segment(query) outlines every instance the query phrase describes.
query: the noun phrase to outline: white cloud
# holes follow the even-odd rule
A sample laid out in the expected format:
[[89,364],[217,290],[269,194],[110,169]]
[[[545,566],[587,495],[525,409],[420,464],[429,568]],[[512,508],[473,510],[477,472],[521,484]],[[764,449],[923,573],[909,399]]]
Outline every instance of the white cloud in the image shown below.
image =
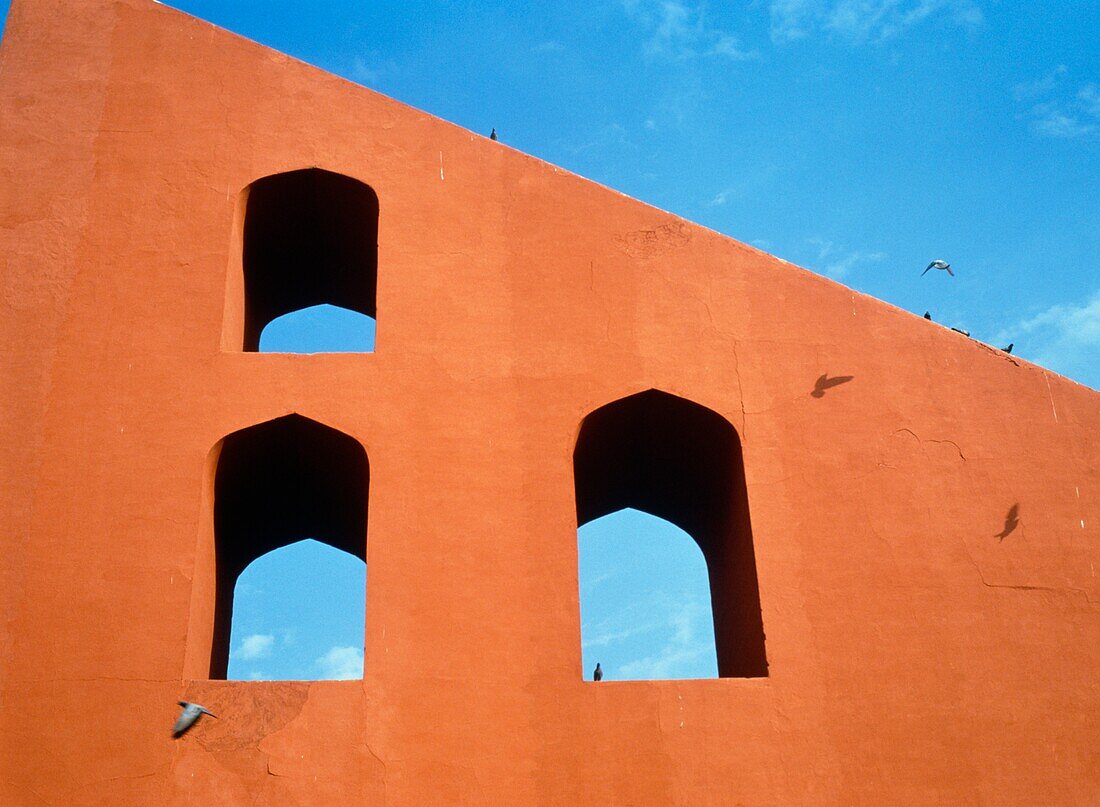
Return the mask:
[[617,122],[612,122],[601,127],[593,132],[590,139],[569,149],[571,154],[576,155],[588,152],[603,153],[609,152],[620,154],[625,151],[638,151],[638,146],[631,138],[629,133],[623,125]]
[[822,273],[831,278],[839,280],[848,275],[850,271],[860,266],[880,262],[887,258],[886,253],[881,252],[855,251],[847,250],[831,241],[815,237],[809,239],[809,243],[817,248],[817,260],[815,265]]
[[360,56],[355,56],[351,62],[346,74],[349,78],[357,83],[367,86],[378,86],[386,77],[398,73],[396,62],[390,60],[369,60]]
[[1002,344],[1012,341],[1016,342],[1016,352],[1037,363],[1095,388],[1100,388],[1100,370],[1096,358],[1100,353],[1100,288],[1088,299],[1078,303],[1057,304],[998,333],[995,341]]
[[362,678],[364,660],[362,648],[350,646],[335,646],[315,661],[322,672],[322,676],[326,679],[340,680],[357,679]]
[[1061,77],[1069,71],[1065,65],[1058,65],[1040,78],[1032,81],[1018,83],[1012,89],[1013,95],[1017,101],[1033,102],[1051,93],[1057,86]]
[[1096,130],[1096,126],[1082,120],[1079,116],[1057,104],[1038,104],[1031,110],[1033,131],[1040,135],[1063,139],[1074,139],[1091,133]]
[[718,192],[706,205],[710,207],[721,206],[725,204],[736,189],[732,188],[727,188]]
[[273,635],[269,635],[253,634],[246,637],[242,642],[236,654],[237,658],[243,661],[248,661],[268,657],[276,639]]
[[742,48],[736,36],[710,24],[703,5],[680,0],[622,0],[627,13],[646,33],[642,51],[650,57],[681,61],[699,57],[720,57],[736,61],[744,61],[758,58],[758,52]]
[[774,0],[770,5],[771,27],[771,34],[773,39],[779,41],[792,41],[806,38],[810,34],[818,12],[817,5],[813,0]]
[[655,654],[620,665],[614,676],[626,679],[663,679],[677,676],[686,668],[691,668],[712,651],[713,638],[699,636],[697,629],[701,614],[700,603],[686,600],[677,611],[671,614],[668,621],[674,628],[673,634],[667,643]]
[[1079,101],[1084,112],[1091,117],[1100,118],[1100,87],[1093,83],[1089,83],[1081,87],[1077,95]]
[[1064,65],[1058,65],[1043,76],[1033,81],[1018,83],[1012,87],[1012,96],[1019,102],[1028,106],[1018,117],[1027,120],[1033,132],[1040,136],[1061,139],[1076,139],[1100,131],[1100,89],[1093,81],[1080,85],[1075,94],[1066,87],[1068,68]]
[[956,25],[969,28],[978,27],[984,20],[984,15],[979,5],[973,0],[772,0],[769,7],[772,39],[776,41],[792,41],[805,38],[818,31],[824,31],[844,39],[856,41],[886,41],[931,18],[938,17]]

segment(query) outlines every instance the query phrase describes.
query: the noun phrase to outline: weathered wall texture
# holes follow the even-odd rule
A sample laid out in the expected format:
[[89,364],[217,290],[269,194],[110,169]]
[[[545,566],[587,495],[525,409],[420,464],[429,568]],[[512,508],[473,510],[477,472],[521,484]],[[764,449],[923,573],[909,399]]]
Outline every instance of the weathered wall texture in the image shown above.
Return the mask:
[[[146,0],[15,0],[0,54],[0,541],[0,803],[7,805],[502,804],[1089,803],[1100,790],[1099,394],[747,247]],[[742,441],[770,675],[766,678],[590,684],[581,678],[572,451],[582,417],[607,402],[654,387],[708,406],[734,424]],[[226,434],[294,411],[344,432],[364,445],[371,465],[364,681],[245,684],[191,679],[209,611],[210,452]],[[240,326],[240,192],[258,177],[314,165],[365,181],[379,196],[378,344],[375,354],[295,356],[227,350],[223,335]],[[220,713],[177,742],[167,734],[181,695]],[[817,398],[808,393],[823,372],[855,378]],[[1019,504],[1019,528],[998,540],[1011,505]]]

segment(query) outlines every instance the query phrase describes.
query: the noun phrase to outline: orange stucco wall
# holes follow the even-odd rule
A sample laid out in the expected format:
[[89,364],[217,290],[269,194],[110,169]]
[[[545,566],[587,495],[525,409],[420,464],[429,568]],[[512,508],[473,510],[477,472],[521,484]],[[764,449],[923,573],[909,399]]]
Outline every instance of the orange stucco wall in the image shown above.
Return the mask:
[[[1093,803],[1100,787],[1099,394],[750,248],[147,0],[15,0],[0,53],[0,797],[3,805],[506,804]],[[654,387],[708,406],[734,424],[742,444],[769,667],[768,678],[599,684],[581,681],[572,451],[582,417],[607,402]],[[252,684],[192,679],[209,629],[211,452],[226,434],[294,411],[344,432],[364,445],[371,465],[364,681]],[[365,181],[379,196],[378,342],[375,354],[298,356],[236,352],[224,339],[240,327],[240,194],[255,178],[314,165]],[[181,696],[220,714],[176,742],[168,733]],[[817,399],[808,393],[823,372],[854,378]],[[1019,504],[1019,529],[997,540],[1011,505]]]

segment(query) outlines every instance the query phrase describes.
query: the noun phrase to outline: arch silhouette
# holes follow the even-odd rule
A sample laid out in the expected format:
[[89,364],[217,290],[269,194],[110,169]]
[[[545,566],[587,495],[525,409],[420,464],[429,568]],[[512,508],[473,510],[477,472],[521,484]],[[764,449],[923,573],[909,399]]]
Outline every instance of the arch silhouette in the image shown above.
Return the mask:
[[379,200],[373,188],[351,177],[317,168],[308,168],[268,176],[253,182],[246,191],[241,253],[244,283],[243,350],[257,351],[262,328],[279,316],[316,305],[330,304],[376,318]]
[[767,662],[752,534],[740,439],[732,425],[719,414],[694,402],[656,390],[647,390],[604,405],[583,419],[574,453],[574,476],[578,526],[625,508],[633,508],[669,521],[684,530],[697,542],[705,557],[709,576],[719,677],[766,677]]
[[215,602],[209,677],[226,678],[234,591],[239,574],[254,560],[274,550],[308,537],[365,560],[369,470],[366,452],[358,442],[346,434],[299,415],[293,414],[237,431],[223,439],[214,477],[214,531]]

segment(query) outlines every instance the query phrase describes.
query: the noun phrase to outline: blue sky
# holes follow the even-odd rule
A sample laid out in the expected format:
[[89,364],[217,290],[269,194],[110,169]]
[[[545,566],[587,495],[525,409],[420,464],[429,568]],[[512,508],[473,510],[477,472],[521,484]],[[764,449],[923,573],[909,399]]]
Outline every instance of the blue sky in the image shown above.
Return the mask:
[[[1016,354],[1100,389],[1100,9],[1095,0],[1035,3],[1012,0],[758,0],[733,4],[687,0],[567,0],[552,4],[512,2],[405,2],[172,0],[171,5],[480,133],[496,128],[506,144],[768,251],[919,315],[924,312],[998,346],[1014,341]],[[639,575],[598,549],[609,541],[582,533],[581,592],[602,586],[607,612],[585,606],[585,671],[600,653],[610,677],[711,674],[704,632],[680,580],[662,580],[646,607],[622,602],[624,587],[600,576],[619,567],[623,580]],[[273,622],[242,627],[235,637],[273,637],[243,676],[275,670],[274,653],[297,654],[304,675],[316,675],[331,648],[363,646],[361,621],[306,652],[281,643],[285,628]],[[267,348],[323,349],[302,341],[318,328],[293,324]],[[609,527],[648,542],[657,533],[623,515],[624,523]],[[958,275],[920,271],[935,257],[949,260]],[[638,615],[628,628],[619,623],[632,607]],[[630,633],[664,618],[663,627]]]

